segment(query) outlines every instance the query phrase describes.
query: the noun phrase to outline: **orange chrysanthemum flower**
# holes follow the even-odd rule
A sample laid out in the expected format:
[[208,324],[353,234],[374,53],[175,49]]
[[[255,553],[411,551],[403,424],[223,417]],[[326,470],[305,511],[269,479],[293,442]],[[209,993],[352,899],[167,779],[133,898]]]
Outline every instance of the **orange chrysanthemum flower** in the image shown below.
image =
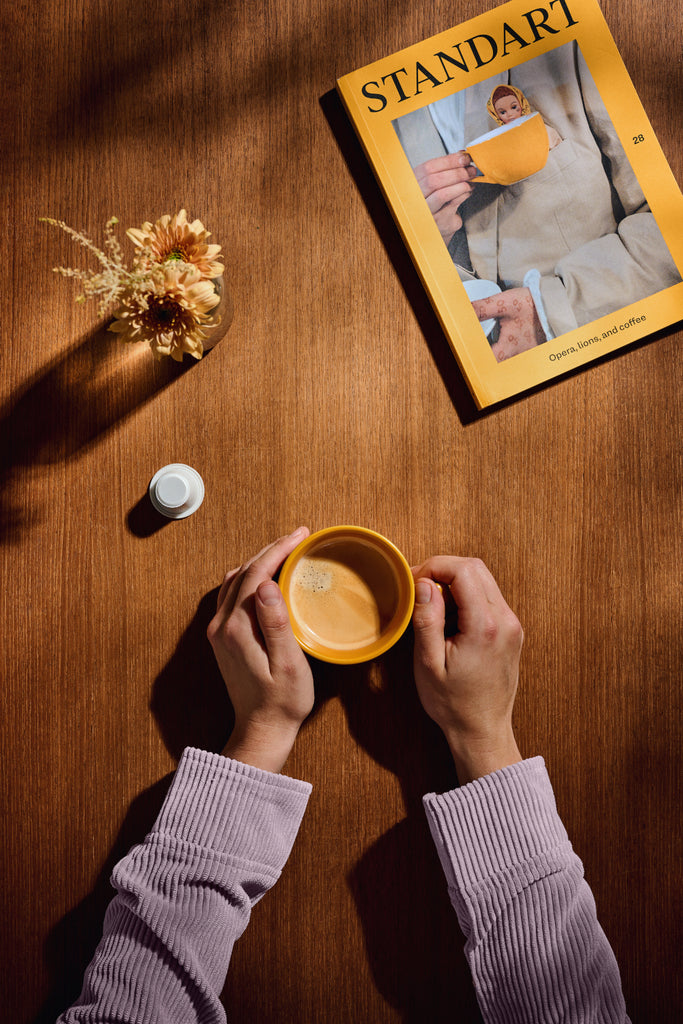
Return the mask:
[[149,343],[156,357],[167,355],[180,362],[185,351],[199,360],[203,353],[203,343],[209,335],[204,328],[211,323],[210,313],[218,305],[219,297],[211,281],[201,278],[195,269],[166,264],[160,273],[152,278],[146,292],[134,291],[125,296],[108,330],[118,333],[123,341],[132,342],[144,341]]
[[164,215],[154,224],[146,221],[140,229],[132,228],[127,231],[128,237],[132,240],[138,251],[137,261],[143,265],[176,261],[194,266],[204,278],[214,278],[221,275],[224,270],[223,264],[216,258],[221,251],[221,245],[206,243],[210,235],[198,218],[191,223],[187,220],[186,210],[182,209],[175,216]]

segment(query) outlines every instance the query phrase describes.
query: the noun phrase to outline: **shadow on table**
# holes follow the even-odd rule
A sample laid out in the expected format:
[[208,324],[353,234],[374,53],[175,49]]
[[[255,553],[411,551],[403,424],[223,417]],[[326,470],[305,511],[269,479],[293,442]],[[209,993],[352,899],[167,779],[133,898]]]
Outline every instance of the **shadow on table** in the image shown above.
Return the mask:
[[[316,703],[311,718],[334,695],[342,701],[352,735],[374,760],[398,775],[408,816],[387,832],[363,856],[347,878],[363,925],[368,960],[376,985],[390,1004],[400,1010],[407,1024],[481,1020],[463,952],[463,938],[447,896],[446,886],[421,803],[424,792],[448,789],[457,782],[450,754],[439,730],[421,710],[412,676],[411,638],[409,634],[376,665],[345,668],[315,662]],[[217,587],[203,597],[173,654],[153,684],[150,707],[168,752],[177,761],[186,745],[220,751],[234,722],[231,704],[205,632],[215,609]],[[50,980],[50,993],[33,1024],[50,1024],[79,996],[84,972],[100,939],[106,907],[114,894],[108,882],[115,863],[146,835],[156,819],[173,777],[169,775],[134,799],[91,893],[59,922],[45,941],[45,954]]]
[[478,410],[464,378],[460,372],[446,337],[426,293],[356,134],[336,90],[332,90],[320,98],[321,109],[337,142],[339,149],[370,216],[428,344],[433,358],[462,424],[468,424],[487,414]]
[[[364,931],[368,960],[376,985],[390,1004],[399,1009],[408,1024],[465,1021],[469,1024],[481,1020],[463,950],[464,940],[448,897],[444,878],[421,802],[425,792],[446,790],[457,784],[453,762],[440,730],[425,714],[418,700],[412,673],[412,636],[410,632],[375,665],[343,667],[313,661],[317,703],[304,729],[329,699],[337,696],[342,702],[353,738],[380,764],[394,773],[400,780],[407,816],[384,835],[365,853],[348,878]],[[187,744],[220,751],[232,729],[233,717],[230,702],[205,632],[214,613],[218,588],[205,595],[169,662],[156,679],[150,705],[167,748],[176,760]]]
[[100,325],[31,379],[0,410],[0,542],[11,543],[18,541],[22,533],[40,520],[40,510],[19,508],[11,491],[22,469],[53,465],[77,457],[92,446],[103,435],[187,371],[191,365],[188,361],[155,360],[146,345],[125,345]]
[[351,686],[338,687],[352,736],[375,761],[398,776],[407,814],[368,849],[347,877],[364,931],[368,961],[377,988],[408,1024],[481,1021],[475,993],[463,951],[464,939],[447,893],[447,886],[421,802],[425,792],[445,791],[458,784],[453,762],[440,730],[423,711],[416,693],[412,669],[412,637],[410,629],[401,641]]
[[129,511],[126,516],[126,527],[131,534],[139,538],[143,539],[151,536],[170,524],[173,520],[158,512],[152,504],[147,490]]
[[57,1017],[78,998],[82,987],[83,975],[94,954],[101,937],[105,911],[114,894],[109,880],[115,864],[136,844],[142,841],[157,817],[169,788],[173,775],[169,774],[139,795],[131,804],[115,842],[98,876],[92,891],[51,930],[44,945],[44,955],[50,982],[49,994],[32,1024],[53,1024]]
[[211,751],[220,751],[225,745],[234,725],[234,715],[229,697],[206,634],[207,628],[216,610],[218,587],[202,597],[192,620],[181,637],[172,656],[153,684],[150,707],[165,746],[176,762],[187,745]]
[[[150,706],[166,748],[174,759],[179,759],[185,746],[195,746],[205,750],[218,751],[223,749],[234,725],[234,713],[225,685],[206,635],[208,625],[215,612],[219,587],[215,588],[202,598],[193,618],[180,639],[172,657],[154,682]],[[342,680],[332,672],[323,679],[316,678],[316,698],[313,711],[307,722],[311,721],[325,702],[339,690]]]
[[[206,636],[206,628],[215,609],[217,589],[204,596],[170,660],[154,683],[150,705],[165,744],[174,759],[178,760],[185,746],[195,746],[209,750],[221,750],[232,727],[232,711],[225,687]],[[53,1024],[56,1017],[75,1001],[80,993],[84,971],[91,960],[101,937],[105,911],[114,894],[109,882],[114,865],[136,844],[141,842],[154,824],[173,777],[169,775],[135,798],[128,811],[122,827],[90,894],[60,921],[47,938],[44,951],[50,982],[50,994],[33,1024]]]

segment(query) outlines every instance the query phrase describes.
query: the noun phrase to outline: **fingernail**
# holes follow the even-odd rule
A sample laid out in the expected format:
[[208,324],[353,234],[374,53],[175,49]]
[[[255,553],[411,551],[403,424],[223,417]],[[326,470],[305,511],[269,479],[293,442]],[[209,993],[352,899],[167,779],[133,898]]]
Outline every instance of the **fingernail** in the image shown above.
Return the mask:
[[278,585],[273,581],[265,581],[258,589],[258,596],[262,604],[266,606],[273,606],[279,604],[281,599],[281,595]]
[[416,604],[426,604],[430,602],[432,598],[432,588],[430,583],[425,580],[418,580],[415,586],[415,600]]
[[301,535],[305,532],[305,528],[304,527],[300,527],[293,531],[293,533],[289,535],[292,539],[297,537]]

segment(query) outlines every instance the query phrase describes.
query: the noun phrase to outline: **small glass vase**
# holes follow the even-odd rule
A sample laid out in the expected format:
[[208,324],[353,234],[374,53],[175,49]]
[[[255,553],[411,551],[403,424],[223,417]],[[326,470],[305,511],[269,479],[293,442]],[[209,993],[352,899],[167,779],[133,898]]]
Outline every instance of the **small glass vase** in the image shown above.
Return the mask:
[[210,314],[210,319],[204,328],[208,336],[203,343],[204,352],[210,351],[226,334],[232,322],[234,314],[234,307],[230,291],[225,283],[223,275],[212,279],[215,290],[219,297],[219,301]]

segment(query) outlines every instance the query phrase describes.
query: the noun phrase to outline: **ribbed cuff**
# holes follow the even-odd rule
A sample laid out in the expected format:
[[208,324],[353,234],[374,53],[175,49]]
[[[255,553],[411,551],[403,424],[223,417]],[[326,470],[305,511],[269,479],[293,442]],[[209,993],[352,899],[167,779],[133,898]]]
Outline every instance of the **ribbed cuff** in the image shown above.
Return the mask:
[[281,870],[288,857],[297,834],[312,788],[309,783],[261,770],[223,756],[194,748],[185,748],[172,784],[149,838],[169,837],[242,860],[251,860],[257,850],[260,864],[277,872]]
[[530,865],[539,857],[568,843],[567,833],[557,813],[554,795],[542,757],[534,757],[478,779],[460,788],[441,795],[431,794],[424,797],[424,805],[449,888],[465,891],[476,889],[492,877],[501,875],[523,864]]

